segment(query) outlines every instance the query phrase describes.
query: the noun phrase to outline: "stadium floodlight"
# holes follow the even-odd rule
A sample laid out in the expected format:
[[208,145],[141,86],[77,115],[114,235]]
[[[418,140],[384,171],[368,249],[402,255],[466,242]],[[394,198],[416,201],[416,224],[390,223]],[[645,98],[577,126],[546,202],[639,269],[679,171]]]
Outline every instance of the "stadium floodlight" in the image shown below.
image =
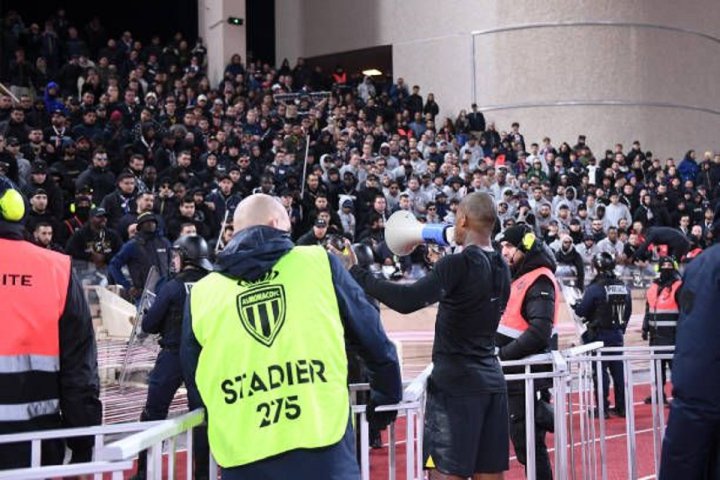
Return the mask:
[[373,68],[371,69],[363,70],[362,73],[363,75],[368,76],[375,76],[382,75],[382,73],[380,70]]

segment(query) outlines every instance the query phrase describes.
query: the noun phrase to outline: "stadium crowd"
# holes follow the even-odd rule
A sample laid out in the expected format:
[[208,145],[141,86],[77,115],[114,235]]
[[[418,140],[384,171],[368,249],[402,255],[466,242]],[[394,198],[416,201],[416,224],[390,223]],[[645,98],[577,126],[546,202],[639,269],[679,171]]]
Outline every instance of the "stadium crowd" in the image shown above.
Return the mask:
[[[26,232],[34,242],[91,263],[136,297],[151,263],[167,269],[162,252],[179,236],[193,232],[203,236],[219,251],[232,234],[232,212],[241,199],[256,191],[276,195],[291,215],[293,239],[299,244],[321,244],[344,237],[372,246],[377,263],[396,270],[396,277],[424,260],[421,252],[412,258],[396,259],[384,244],[384,222],[395,210],[411,210],[421,222],[452,222],[460,199],[473,190],[492,193],[499,213],[497,233],[519,222],[528,223],[555,252],[559,264],[573,266],[580,276],[598,250],[612,253],[620,266],[645,269],[651,259],[648,243],[667,245],[684,262],[714,241],[715,206],[720,195],[720,153],[687,151],[680,162],[649,152],[638,140],[631,145],[599,146],[581,134],[575,142],[526,141],[519,122],[500,129],[473,105],[453,118],[443,118],[434,96],[403,80],[353,75],[339,66],[332,72],[308,67],[301,58],[292,67],[286,59],[279,68],[233,55],[219,84],[211,85],[206,74],[206,47],[179,34],[166,41],[156,36],[143,44],[128,31],[111,39],[97,17],[85,26],[74,25],[61,9],[43,24],[27,24],[13,11],[4,18],[3,82],[8,88],[0,94],[0,171],[21,187],[31,206]],[[652,227],[662,233],[646,241]],[[130,270],[130,280],[123,273],[123,265]]]

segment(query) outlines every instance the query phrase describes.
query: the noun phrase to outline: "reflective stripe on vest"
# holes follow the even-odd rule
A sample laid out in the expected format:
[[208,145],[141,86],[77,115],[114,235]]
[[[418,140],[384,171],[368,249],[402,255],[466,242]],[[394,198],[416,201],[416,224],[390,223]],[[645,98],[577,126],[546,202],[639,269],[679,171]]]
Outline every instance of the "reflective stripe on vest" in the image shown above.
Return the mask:
[[3,385],[16,385],[17,388],[6,389],[0,404],[0,418],[4,421],[26,421],[38,416],[53,414],[59,411],[57,376],[60,364],[59,320],[65,308],[71,273],[70,257],[34,245],[28,242],[5,239],[0,239],[0,303],[2,311],[3,330],[0,336],[0,369]]
[[56,399],[19,404],[0,405],[0,422],[10,422],[27,421],[40,416],[51,415],[59,412],[59,401]]
[[226,468],[244,465],[296,449],[325,447],[338,443],[346,431],[349,418],[349,402],[344,334],[326,251],[319,246],[294,248],[280,259],[264,277],[254,282],[239,281],[214,272],[196,283],[189,295],[193,333],[202,347],[196,371],[196,384],[208,412],[208,435],[211,449],[219,465]]
[[522,314],[522,306],[529,287],[540,277],[544,276],[550,279],[554,287],[555,295],[553,324],[552,335],[556,335],[559,316],[559,305],[560,291],[556,280],[551,270],[545,267],[541,267],[533,270],[523,275],[512,282],[510,296],[505,311],[497,328],[497,332],[505,336],[516,339],[529,328],[529,324]]
[[648,322],[651,327],[676,327],[677,325],[677,321],[668,320],[654,321],[656,320],[651,320]]
[[682,284],[682,280],[677,280],[668,288],[660,289],[658,283],[653,283],[648,289],[646,296],[647,302],[650,308],[650,312],[654,314],[679,314],[680,309],[676,299],[676,295],[678,290]]
[[58,372],[60,364],[58,356],[42,355],[18,355],[14,356],[0,356],[0,374],[19,373],[33,371],[54,372]]

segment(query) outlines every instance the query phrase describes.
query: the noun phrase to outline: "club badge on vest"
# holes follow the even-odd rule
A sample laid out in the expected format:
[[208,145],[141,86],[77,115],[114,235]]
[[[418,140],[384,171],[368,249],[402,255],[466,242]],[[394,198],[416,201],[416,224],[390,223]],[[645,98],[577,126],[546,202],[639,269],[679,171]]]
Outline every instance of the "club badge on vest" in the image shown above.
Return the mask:
[[[267,347],[271,347],[285,322],[286,310],[286,297],[285,290],[283,285],[268,284],[278,276],[279,272],[271,271],[263,277],[251,283],[250,289],[237,296],[237,309],[242,325],[251,337]],[[243,281],[246,285],[250,282]]]

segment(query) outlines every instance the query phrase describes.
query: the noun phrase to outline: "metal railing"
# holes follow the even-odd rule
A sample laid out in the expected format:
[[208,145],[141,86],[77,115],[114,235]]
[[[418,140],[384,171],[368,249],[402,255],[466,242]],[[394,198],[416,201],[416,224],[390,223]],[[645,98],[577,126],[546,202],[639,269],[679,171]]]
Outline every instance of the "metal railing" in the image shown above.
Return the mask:
[[[501,364],[505,367],[523,367],[523,373],[506,374],[506,380],[524,382],[525,399],[527,479],[536,479],[535,450],[535,389],[538,381],[552,380],[554,422],[553,447],[555,477],[559,480],[591,480],[608,478],[608,441],[605,414],[604,397],[601,368],[602,362],[617,361],[624,365],[626,460],[628,479],[639,479],[639,469],[637,451],[638,435],[652,432],[653,444],[652,465],[642,465],[653,473],[659,470],[661,445],[665,426],[662,385],[661,362],[671,360],[674,347],[604,347],[601,341],[590,344]],[[140,452],[147,451],[147,479],[174,478],[183,461],[187,479],[193,476],[193,430],[204,422],[204,411],[199,410],[162,422],[138,422],[78,429],[53,430],[0,436],[0,445],[17,442],[32,442],[32,459],[29,468],[0,471],[0,479],[48,478],[92,474],[99,480],[105,472],[111,472],[114,480],[123,478],[123,473],[133,468],[134,460]],[[408,480],[424,478],[422,453],[424,414],[427,380],[433,370],[431,363],[414,380],[405,383],[403,398],[399,404],[378,407],[378,411],[396,410],[399,420],[389,426],[387,436],[388,479],[395,480],[399,468]],[[42,440],[87,436],[95,436],[95,455],[92,462],[57,466],[40,466]],[[351,406],[359,433],[359,461],[363,480],[370,480],[370,434],[364,404]],[[650,384],[652,428],[636,432],[634,386]],[[211,454],[209,464],[210,478],[217,478],[217,466]],[[351,385],[352,394],[368,389],[368,384]],[[405,454],[405,466],[397,464],[403,450]],[[167,457],[166,468],[163,472],[163,457]],[[177,455],[185,451],[184,461]],[[398,440],[404,429],[405,439]],[[612,460],[617,462],[618,456],[613,454]],[[537,367],[547,367],[539,372]]]
[[120,472],[132,468],[133,464],[132,460],[120,462],[110,462],[97,460],[97,455],[92,462],[64,465],[41,466],[42,441],[91,436],[94,436],[94,449],[96,453],[104,447],[107,442],[115,437],[141,432],[152,427],[162,425],[162,420],[152,422],[137,422],[89,427],[27,432],[23,433],[0,435],[0,450],[5,444],[30,442],[31,453],[30,466],[26,468],[0,470],[0,479],[25,479],[36,478],[40,479],[94,474],[94,480],[102,480],[102,474],[108,472]]

